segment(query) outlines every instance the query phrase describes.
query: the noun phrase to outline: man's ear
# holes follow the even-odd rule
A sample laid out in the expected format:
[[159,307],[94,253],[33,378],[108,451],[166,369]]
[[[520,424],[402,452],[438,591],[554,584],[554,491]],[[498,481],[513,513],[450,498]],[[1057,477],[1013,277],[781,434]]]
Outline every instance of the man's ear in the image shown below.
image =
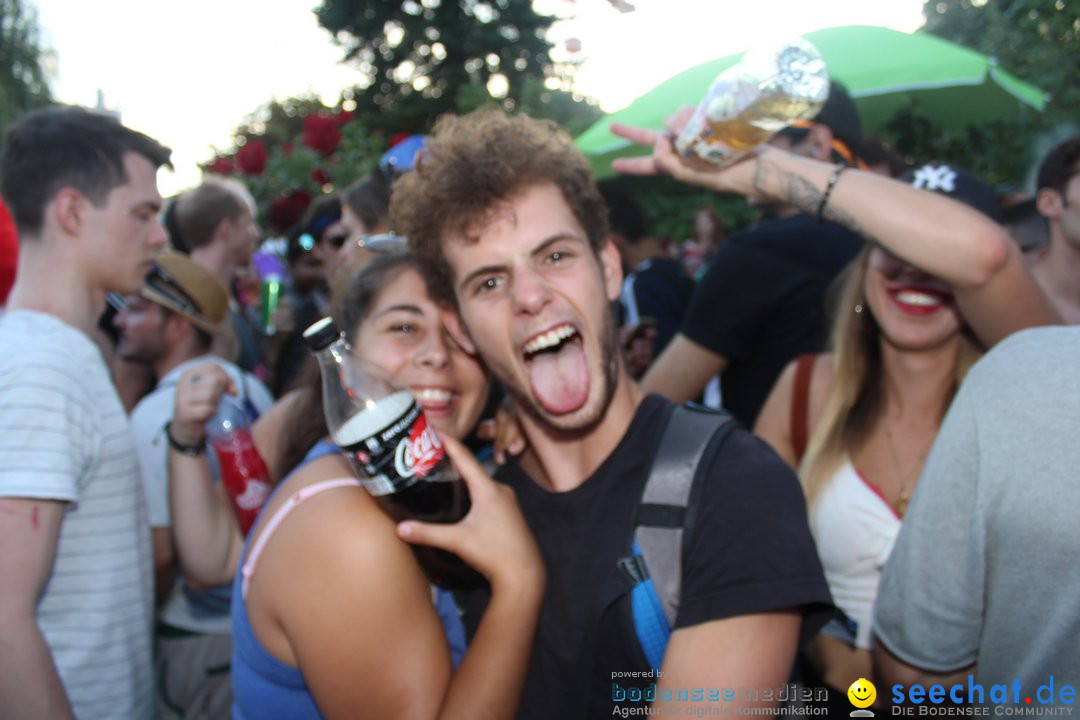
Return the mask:
[[814,124],[809,128],[809,132],[805,141],[806,148],[806,152],[809,156],[824,162],[832,162],[832,144],[834,137],[832,131],[827,126],[820,124]]
[[440,306],[439,311],[441,320],[452,340],[467,353],[471,355],[477,355],[476,348],[463,323],[457,310],[444,306]]
[[89,201],[84,195],[74,188],[67,187],[58,191],[46,208],[46,215],[51,215],[62,230],[69,235],[76,235],[81,228],[84,218],[84,212]]
[[226,241],[230,241],[236,233],[237,223],[233,218],[226,217],[221,219],[214,229],[212,236],[212,241],[216,241],[223,238]]
[[622,259],[617,246],[608,238],[604,243],[601,249],[599,258],[603,274],[607,299],[612,301],[618,298],[621,293],[623,280]]
[[1054,189],[1048,188],[1041,188],[1036,195],[1036,207],[1039,213],[1048,220],[1055,220],[1059,219],[1064,209],[1062,196],[1060,192]]

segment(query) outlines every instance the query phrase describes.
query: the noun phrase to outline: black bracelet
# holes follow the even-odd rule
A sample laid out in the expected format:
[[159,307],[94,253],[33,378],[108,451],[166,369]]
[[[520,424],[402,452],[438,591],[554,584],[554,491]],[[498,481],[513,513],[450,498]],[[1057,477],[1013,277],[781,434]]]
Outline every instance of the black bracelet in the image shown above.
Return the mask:
[[177,451],[187,456],[196,457],[200,456],[204,453],[206,445],[205,439],[201,441],[196,445],[184,445],[177,441],[171,434],[171,421],[165,424],[164,428],[167,439],[170,446]]
[[816,221],[819,225],[824,222],[823,214],[836,184],[840,176],[849,166],[840,164],[835,166],[827,181],[826,186],[815,215]]

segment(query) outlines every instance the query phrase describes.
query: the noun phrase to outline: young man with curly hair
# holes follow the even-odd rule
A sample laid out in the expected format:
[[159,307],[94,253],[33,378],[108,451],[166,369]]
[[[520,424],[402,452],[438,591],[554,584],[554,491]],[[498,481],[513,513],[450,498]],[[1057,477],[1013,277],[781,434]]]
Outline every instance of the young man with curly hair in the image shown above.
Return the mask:
[[541,549],[550,579],[520,714],[524,718],[600,717],[627,706],[622,697],[676,707],[661,697],[695,697],[678,691],[693,688],[777,688],[788,680],[804,616],[823,608],[830,600],[808,531],[801,492],[793,473],[750,434],[737,429],[706,462],[694,531],[686,538],[678,612],[659,674],[647,665],[620,602],[606,604],[608,587],[628,542],[655,446],[671,406],[659,396],[648,396],[631,380],[621,359],[609,303],[619,296],[622,278],[618,251],[608,239],[606,209],[586,161],[564,132],[547,122],[486,109],[463,117],[445,117],[438,122],[414,171],[396,184],[390,209],[396,230],[406,235],[431,278],[432,292],[448,305],[447,322],[457,343],[479,354],[513,399],[530,450],[498,471],[497,478],[513,487]]

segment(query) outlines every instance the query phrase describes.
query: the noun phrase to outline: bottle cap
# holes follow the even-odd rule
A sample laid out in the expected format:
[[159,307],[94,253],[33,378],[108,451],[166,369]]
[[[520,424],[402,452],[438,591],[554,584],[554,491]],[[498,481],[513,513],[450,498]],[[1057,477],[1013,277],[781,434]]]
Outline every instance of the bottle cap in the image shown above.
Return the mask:
[[303,338],[309,349],[313,352],[317,352],[322,350],[341,338],[341,333],[333,319],[329,317],[324,317],[314,323],[303,332]]
[[208,438],[212,440],[225,438],[238,430],[250,427],[250,420],[244,407],[238,399],[225,393],[220,399],[218,408],[214,416],[205,423],[205,430]]

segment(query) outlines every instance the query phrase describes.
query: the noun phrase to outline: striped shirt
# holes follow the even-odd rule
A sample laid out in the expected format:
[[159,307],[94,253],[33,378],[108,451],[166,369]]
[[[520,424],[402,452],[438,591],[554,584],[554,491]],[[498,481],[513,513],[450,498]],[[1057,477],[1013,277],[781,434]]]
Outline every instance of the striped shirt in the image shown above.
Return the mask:
[[99,350],[84,334],[51,315],[28,311],[13,311],[0,318],[0,490],[0,497],[58,500],[68,502],[60,528],[53,570],[37,606],[37,619],[77,718],[150,718],[153,712],[152,633],[153,594],[152,553],[143,490],[126,416]]

